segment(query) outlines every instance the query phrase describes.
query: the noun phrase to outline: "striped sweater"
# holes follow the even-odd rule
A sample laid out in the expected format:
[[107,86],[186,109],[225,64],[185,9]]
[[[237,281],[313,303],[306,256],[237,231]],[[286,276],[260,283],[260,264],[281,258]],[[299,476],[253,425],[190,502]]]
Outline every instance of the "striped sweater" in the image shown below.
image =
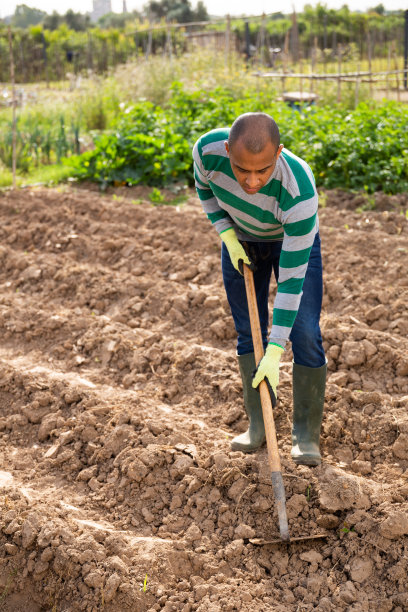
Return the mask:
[[196,189],[204,210],[219,234],[233,227],[239,240],[264,242],[282,240],[282,249],[280,257],[278,286],[274,303],[272,325],[269,341],[284,347],[289,337],[299,306],[310,253],[318,227],[318,198],[313,173],[307,164],[284,147],[279,157],[275,169],[266,184],[255,194],[248,194],[241,188],[234,175],[223,143],[228,139],[229,128],[212,130],[200,138],[193,148],[194,170]]

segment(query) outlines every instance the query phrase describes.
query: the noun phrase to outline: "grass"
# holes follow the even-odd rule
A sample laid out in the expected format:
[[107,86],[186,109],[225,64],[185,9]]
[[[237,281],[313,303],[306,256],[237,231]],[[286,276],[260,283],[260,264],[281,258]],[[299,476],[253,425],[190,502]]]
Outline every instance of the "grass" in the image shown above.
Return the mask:
[[[62,164],[54,164],[56,165],[41,166],[24,175],[17,175],[16,182],[18,187],[40,184],[50,185],[62,182],[68,179],[71,174],[71,170]],[[3,169],[0,174],[0,188],[4,188],[12,186],[12,172],[7,169]]]

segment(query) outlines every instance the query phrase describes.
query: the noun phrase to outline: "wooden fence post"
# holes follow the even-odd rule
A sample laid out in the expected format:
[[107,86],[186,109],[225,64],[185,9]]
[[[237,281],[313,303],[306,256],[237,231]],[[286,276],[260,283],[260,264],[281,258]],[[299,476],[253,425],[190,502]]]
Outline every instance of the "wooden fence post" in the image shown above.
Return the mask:
[[229,13],[226,17],[226,21],[225,42],[225,70],[229,72],[230,60],[230,45],[231,25],[231,21]]
[[374,97],[373,96],[372,75],[372,40],[371,33],[368,29],[367,34],[367,42],[368,60],[369,82],[369,86],[370,98]]
[[296,10],[293,8],[292,18],[291,41],[291,45],[292,57],[295,64],[299,61],[299,30],[297,20]]
[[49,88],[49,76],[48,57],[46,43],[44,32],[42,31],[41,35],[42,39],[43,51],[43,55],[44,63],[45,73],[47,88]]
[[88,43],[87,64],[88,71],[93,71],[93,57],[92,40],[92,36],[89,30],[87,31]]
[[360,63],[358,60],[357,67],[357,73],[355,85],[355,108],[358,104],[359,100],[359,90],[360,80],[359,76],[360,70]]
[[147,60],[149,57],[152,51],[152,28],[150,24],[149,23],[150,26],[148,32],[148,38],[146,52],[145,59]]
[[251,56],[250,49],[250,35],[249,22],[245,20],[245,48],[247,67],[249,64]]
[[14,60],[13,51],[12,34],[10,25],[8,27],[8,35],[10,58],[10,74],[12,93],[12,185],[14,190],[16,187],[16,106],[15,77]]
[[260,35],[259,41],[260,53],[260,57],[261,65],[264,66],[265,64],[265,15],[263,12],[261,20]]
[[342,60],[341,56],[342,52],[342,48],[340,44],[337,44],[337,50],[338,70],[338,76],[337,97],[337,102],[341,102],[341,80]]
[[396,49],[395,41],[393,41],[392,46],[394,61],[394,68],[396,72],[396,76],[397,94],[397,99],[399,103],[400,101],[400,83],[398,71],[398,61]]
[[166,51],[170,61],[171,63],[173,60],[173,56],[172,37],[172,33],[171,26],[169,25],[166,30]]
[[310,83],[310,87],[309,89],[310,93],[313,93],[315,88],[314,87],[314,79],[313,77],[315,73],[317,56],[317,49],[318,41],[317,36],[314,36],[313,46],[311,50],[311,65],[310,70],[311,76]]

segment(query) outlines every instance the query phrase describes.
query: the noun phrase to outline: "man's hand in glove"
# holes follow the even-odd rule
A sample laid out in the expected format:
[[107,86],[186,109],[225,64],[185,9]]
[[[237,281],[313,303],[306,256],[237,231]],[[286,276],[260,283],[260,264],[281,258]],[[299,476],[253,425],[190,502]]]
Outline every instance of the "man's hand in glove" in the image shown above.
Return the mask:
[[271,343],[269,343],[265,352],[264,356],[260,362],[253,378],[252,385],[256,389],[261,381],[266,378],[270,385],[276,398],[277,396],[277,387],[279,383],[279,364],[281,356],[284,350],[281,346]]
[[229,255],[232,263],[235,269],[241,274],[243,274],[243,263],[247,264],[250,268],[250,269],[254,270],[254,266],[237,237],[234,229],[230,228],[220,234],[221,239],[225,244],[228,250]]

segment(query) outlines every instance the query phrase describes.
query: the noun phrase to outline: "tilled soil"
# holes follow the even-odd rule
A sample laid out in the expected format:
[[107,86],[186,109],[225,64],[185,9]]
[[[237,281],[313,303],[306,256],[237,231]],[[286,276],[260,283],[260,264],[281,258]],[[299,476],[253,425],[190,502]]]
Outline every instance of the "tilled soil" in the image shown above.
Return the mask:
[[354,211],[367,200],[339,192],[323,193],[320,216],[325,279],[322,326],[329,371],[322,439],[323,465],[317,468],[298,467],[290,460],[291,394],[291,352],[284,353],[276,418],[291,536],[325,533],[326,539],[298,543],[256,546],[252,538],[274,539],[280,536],[265,448],[251,455],[229,451],[229,439],[246,428],[235,350],[235,333],[222,285],[219,261],[219,241],[192,194],[185,206],[156,206],[118,195],[103,195],[87,190],[41,188],[0,194],[0,332],[0,610],[13,611],[220,611],[408,611],[408,275],[407,197],[377,196],[378,211]]

